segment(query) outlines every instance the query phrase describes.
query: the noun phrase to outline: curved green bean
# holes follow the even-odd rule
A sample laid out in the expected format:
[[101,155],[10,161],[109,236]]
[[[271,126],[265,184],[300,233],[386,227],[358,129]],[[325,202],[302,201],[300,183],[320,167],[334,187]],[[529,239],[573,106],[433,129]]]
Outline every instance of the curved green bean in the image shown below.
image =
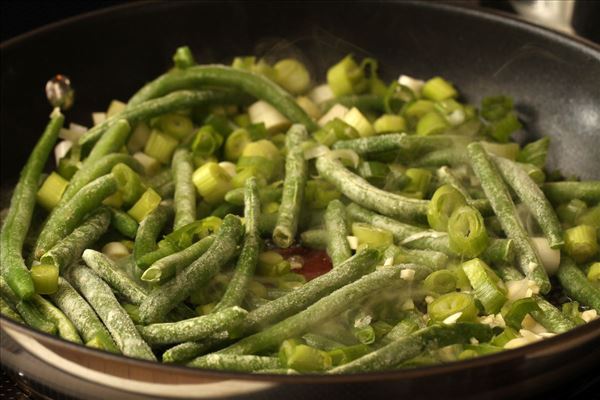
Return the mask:
[[371,185],[364,179],[346,169],[340,161],[324,156],[317,159],[316,167],[322,177],[332,184],[347,197],[358,204],[377,211],[387,216],[414,221],[423,221],[427,212],[428,201],[409,198],[382,190]]
[[140,222],[135,239],[133,253],[136,262],[145,255],[155,250],[157,246],[157,240],[164,227],[173,214],[173,208],[170,202],[163,202],[150,213]]
[[62,311],[55,307],[52,303],[41,296],[36,294],[31,299],[32,303],[35,304],[42,314],[50,321],[56,325],[58,335],[65,340],[81,344],[82,342],[76,328],[73,323]]
[[36,199],[36,194],[41,173],[57,138],[64,121],[64,116],[56,109],[53,113],[47,127],[35,146],[21,172],[20,178],[11,198],[10,207],[0,232],[0,267],[2,276],[11,288],[20,299],[28,299],[32,297],[35,291],[31,277],[22,255],[23,245],[30,226]]
[[245,188],[245,208],[244,212],[245,232],[244,243],[239,257],[237,263],[235,271],[222,298],[213,310],[213,312],[221,310],[227,307],[240,306],[246,295],[248,283],[253,275],[258,261],[258,256],[261,245],[260,235],[258,229],[260,214],[260,204],[256,180],[253,176],[246,181]]
[[224,219],[220,229],[208,251],[171,280],[150,293],[140,306],[140,316],[143,323],[150,323],[159,321],[172,309],[191,294],[193,290],[206,284],[234,254],[236,246],[242,234],[242,228],[239,218],[229,214]]
[[281,367],[280,361],[277,357],[273,357],[249,355],[234,355],[212,354],[202,359],[197,359],[187,364],[187,366],[206,369],[245,372],[255,372],[259,370],[270,369],[277,369]]
[[311,131],[318,129],[316,123],[308,116],[291,95],[279,86],[263,76],[246,71],[222,65],[197,65],[184,70],[172,71],[147,84],[134,95],[128,102],[128,106],[134,106],[156,97],[163,96],[173,91],[195,87],[202,87],[219,86],[241,90],[259,99],[266,101],[293,122],[303,124]]
[[592,284],[585,275],[575,264],[569,257],[562,257],[561,262],[557,274],[558,279],[567,294],[572,298],[600,312],[600,289]]
[[565,203],[573,199],[578,199],[586,202],[591,205],[592,204],[600,203],[600,181],[584,181],[580,182],[576,181],[565,181],[561,182],[550,182],[542,185],[542,190],[550,201],[554,204],[558,204]]
[[111,208],[111,224],[115,229],[117,231],[127,238],[133,239],[136,237],[139,226],[136,220],[132,218],[129,214],[121,210]]
[[78,226],[88,213],[99,207],[104,199],[117,191],[117,184],[112,174],[107,174],[87,184],[80,190],[68,201],[58,205],[48,219],[37,240],[34,253],[36,257],[40,257],[57,243],[64,238]]
[[246,99],[240,96],[239,93],[231,91],[224,91],[204,90],[200,91],[180,90],[155,99],[149,99],[140,104],[128,105],[126,109],[120,113],[95,126],[84,134],[80,139],[79,143],[82,147],[86,148],[96,143],[105,132],[109,128],[120,120],[125,119],[132,126],[163,114],[205,105],[228,104],[237,104],[241,101],[245,103]]
[[107,208],[103,207],[96,211],[71,233],[55,245],[39,259],[44,264],[51,264],[56,266],[62,271],[80,258],[84,250],[97,241],[108,228],[110,223],[110,212]]

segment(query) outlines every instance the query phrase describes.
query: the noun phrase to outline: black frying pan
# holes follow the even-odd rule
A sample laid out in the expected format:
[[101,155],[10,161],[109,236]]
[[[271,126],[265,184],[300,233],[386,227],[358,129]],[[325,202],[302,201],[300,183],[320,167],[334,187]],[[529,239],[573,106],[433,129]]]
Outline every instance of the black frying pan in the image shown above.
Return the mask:
[[[327,67],[350,51],[360,57],[372,56],[380,60],[382,74],[390,80],[400,73],[420,77],[442,75],[455,83],[468,100],[475,103],[485,96],[501,93],[513,95],[523,121],[534,136],[550,135],[552,139],[550,166],[589,179],[600,179],[600,47],[509,18],[477,11],[431,3],[396,2],[322,3],[232,3],[228,2],[188,3],[137,3],[66,20],[1,44],[1,99],[0,116],[1,182],[5,190],[11,186],[47,119],[50,110],[42,90],[47,79],[58,72],[69,75],[76,89],[76,105],[67,115],[68,120],[91,125],[90,112],[104,109],[113,98],[125,100],[142,84],[170,68],[173,49],[183,44],[189,45],[200,62],[230,62],[234,55],[253,54],[276,58],[291,55],[301,58],[321,81]],[[548,388],[588,369],[600,358],[600,320],[559,336],[527,347],[469,361],[405,371],[334,377],[261,377],[227,373],[215,373],[137,361],[76,346],[2,320],[2,326],[31,335],[67,359],[140,382],[221,382],[224,392],[230,383],[229,379],[276,382],[275,386],[245,397],[283,396],[301,398],[340,395],[357,397],[410,394],[416,398],[429,395],[437,397],[484,397],[508,395],[520,397]],[[78,384],[100,390],[97,382],[77,378]],[[118,389],[125,392],[136,391],[126,384]]]

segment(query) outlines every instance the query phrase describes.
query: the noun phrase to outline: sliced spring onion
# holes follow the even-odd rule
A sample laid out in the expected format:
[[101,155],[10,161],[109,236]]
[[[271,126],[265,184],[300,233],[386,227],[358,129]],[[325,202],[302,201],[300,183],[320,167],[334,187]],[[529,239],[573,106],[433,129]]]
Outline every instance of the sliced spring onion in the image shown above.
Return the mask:
[[127,148],[131,154],[142,150],[149,139],[151,132],[150,128],[145,122],[140,122],[135,126],[127,143]]
[[348,55],[339,62],[327,70],[327,79],[328,85],[335,96],[340,96],[355,93],[363,93],[368,87],[368,82],[365,76],[363,68],[357,64],[352,55]]
[[440,77],[434,77],[425,82],[421,90],[423,97],[436,101],[439,101],[447,99],[456,97],[458,93],[451,83],[447,81]]
[[297,104],[312,118],[317,121],[322,115],[320,108],[308,97],[306,96],[300,96],[296,98]]
[[130,206],[136,202],[141,197],[145,190],[144,184],[143,184],[139,175],[128,166],[122,163],[119,163],[113,167],[111,171],[117,183],[119,193],[120,192],[122,201],[125,206]]
[[371,136],[375,134],[373,127],[367,118],[362,114],[358,108],[354,107],[343,116],[343,121],[354,128],[358,132],[359,136],[364,137]]
[[460,314],[455,322],[462,322],[475,321],[478,313],[474,298],[469,294],[461,292],[452,292],[440,296],[428,304],[427,308],[430,319],[437,322],[441,322],[453,315],[460,313]]
[[477,209],[469,206],[462,206],[455,210],[452,214],[448,222],[448,228],[449,242],[451,250],[461,255],[468,257],[475,257],[482,253],[486,248],[489,241],[483,218]]
[[517,330],[521,329],[522,322],[526,315],[534,311],[539,311],[541,310],[536,301],[531,297],[527,297],[518,300],[510,304],[506,310],[502,314],[506,324],[512,328]]
[[399,132],[404,132],[406,129],[406,121],[402,116],[390,114],[385,114],[380,117],[373,123],[373,127],[376,133]]
[[475,297],[481,302],[487,314],[496,314],[507,301],[506,290],[502,281],[482,260],[475,258],[462,264],[462,268],[474,290]]
[[179,140],[183,140],[192,133],[193,129],[193,124],[190,118],[184,115],[175,113],[172,113],[163,115],[157,119],[156,126],[163,132]]
[[591,259],[597,253],[599,248],[598,244],[596,227],[588,225],[579,225],[564,231],[565,246],[564,249],[577,263],[582,263]]
[[290,263],[283,258],[279,253],[272,251],[267,251],[259,254],[258,258],[257,269],[257,274],[261,276],[271,277],[275,277],[284,275],[289,273],[291,269]]
[[313,134],[314,139],[318,142],[326,146],[330,147],[339,140],[346,140],[360,137],[358,131],[353,127],[339,118],[334,118],[326,123],[324,126]]
[[55,293],[58,289],[58,282],[59,268],[53,264],[39,264],[31,267],[30,271],[32,279],[34,284],[35,292],[39,294],[50,294]]
[[242,154],[245,147],[252,141],[249,133],[245,128],[240,128],[233,131],[227,138],[224,149],[224,155],[226,160],[231,161],[237,161]]
[[380,249],[384,249],[393,244],[393,236],[391,232],[371,226],[364,223],[356,222],[353,223],[351,228],[353,236],[358,239],[358,245],[366,245]]
[[47,210],[51,210],[59,203],[62,196],[67,187],[69,182],[55,172],[52,172],[44,181],[36,195],[37,202]]
[[275,71],[275,81],[286,90],[293,94],[300,94],[306,91],[310,85],[310,75],[304,64],[294,59],[289,58],[278,61],[273,67]]
[[409,168],[405,171],[404,175],[411,180],[404,186],[403,190],[403,194],[410,194],[410,197],[423,199],[426,196],[429,190],[429,186],[432,179],[432,174],[429,170],[422,168]]
[[216,162],[208,162],[196,170],[192,176],[192,180],[198,192],[208,204],[216,204],[223,201],[225,194],[232,188],[230,175],[221,167]]
[[480,141],[481,144],[487,152],[495,155],[501,157],[509,159],[514,161],[518,155],[520,148],[518,143],[497,143],[485,141]]
[[159,172],[161,168],[161,163],[157,160],[155,158],[151,157],[146,154],[142,152],[137,152],[133,154],[134,158],[143,166],[145,175],[148,176],[152,176]]
[[430,111],[421,117],[417,123],[416,132],[418,135],[425,136],[439,134],[448,129],[449,125],[445,118],[437,111]]
[[192,66],[196,64],[196,62],[190,48],[187,46],[182,46],[177,48],[173,56],[173,61],[176,68],[181,69],[185,69]]
[[194,137],[191,148],[194,155],[203,156],[210,156],[216,153],[219,149],[223,143],[223,138],[221,134],[216,131],[211,125],[205,125],[197,131]]
[[335,96],[328,84],[323,84],[318,86],[317,86],[310,91],[309,96],[312,101],[317,104],[323,103],[334,98]]
[[171,160],[174,151],[178,144],[178,141],[174,138],[157,130],[153,130],[145,146],[144,151],[145,154],[156,159],[163,164],[169,164]]
[[111,117],[120,113],[126,108],[126,104],[124,102],[117,100],[112,100],[106,112],[107,118],[111,118]]
[[423,282],[423,285],[425,289],[431,292],[442,294],[452,292],[456,289],[457,281],[455,274],[448,270],[438,270],[440,271],[435,271],[428,275]]
[[129,209],[127,213],[132,217],[139,223],[151,212],[159,205],[162,199],[152,188],[148,188],[141,196],[133,206]]
[[409,89],[418,97],[421,93],[422,88],[425,83],[423,80],[421,80],[405,75],[401,75],[398,79],[398,83],[403,86],[407,87]]
[[448,222],[453,212],[460,207],[466,205],[466,200],[462,194],[452,186],[447,184],[439,187],[434,193],[428,205],[427,218],[430,227],[438,231],[448,231]]

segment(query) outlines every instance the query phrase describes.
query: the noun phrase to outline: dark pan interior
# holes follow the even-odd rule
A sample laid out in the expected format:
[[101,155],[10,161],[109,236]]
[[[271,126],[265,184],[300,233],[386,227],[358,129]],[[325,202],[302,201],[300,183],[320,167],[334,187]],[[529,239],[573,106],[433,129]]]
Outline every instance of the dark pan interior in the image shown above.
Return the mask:
[[[90,112],[104,110],[112,99],[125,100],[143,84],[171,67],[171,55],[177,46],[189,44],[200,63],[219,62],[230,63],[233,56],[253,54],[269,57],[296,56],[309,65],[316,80],[323,80],[326,67],[350,52],[358,57],[371,56],[379,60],[383,76],[393,80],[399,73],[425,78],[439,74],[454,82],[469,101],[477,103],[482,97],[501,93],[513,95],[531,136],[552,135],[551,167],[589,179],[600,179],[600,51],[597,46],[516,21],[480,12],[430,3],[395,2],[379,3],[368,2],[340,3],[217,2],[187,3],[138,3],[48,27],[4,43],[1,47],[1,98],[0,117],[1,182],[4,189],[9,188],[46,123],[50,109],[43,90],[45,81],[58,72],[70,76],[76,91],[75,108],[66,114],[69,121],[91,126]],[[532,371],[523,354],[503,366],[500,382],[505,384],[530,376],[543,375],[550,366],[564,363],[570,356],[551,357],[563,347],[557,339],[547,344],[548,358],[536,363]],[[476,368],[469,376],[479,378],[493,375],[493,368]],[[579,356],[594,347],[597,351],[598,336],[594,346],[580,347]],[[476,392],[483,389],[488,383],[480,382],[471,388]],[[458,375],[448,375],[443,382],[449,385]],[[571,332],[564,337],[577,341],[578,332]],[[389,381],[379,391],[394,388]],[[388,374],[385,379],[396,379]]]

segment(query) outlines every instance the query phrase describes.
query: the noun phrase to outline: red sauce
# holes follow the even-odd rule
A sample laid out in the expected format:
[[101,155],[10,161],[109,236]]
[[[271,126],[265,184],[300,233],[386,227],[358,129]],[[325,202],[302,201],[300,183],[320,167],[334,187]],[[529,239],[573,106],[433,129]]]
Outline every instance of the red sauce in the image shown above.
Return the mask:
[[301,256],[304,261],[302,269],[294,271],[303,275],[308,281],[326,273],[332,269],[332,263],[326,252],[322,250],[316,250],[299,247],[293,247],[286,249],[274,249],[286,259],[292,256]]

